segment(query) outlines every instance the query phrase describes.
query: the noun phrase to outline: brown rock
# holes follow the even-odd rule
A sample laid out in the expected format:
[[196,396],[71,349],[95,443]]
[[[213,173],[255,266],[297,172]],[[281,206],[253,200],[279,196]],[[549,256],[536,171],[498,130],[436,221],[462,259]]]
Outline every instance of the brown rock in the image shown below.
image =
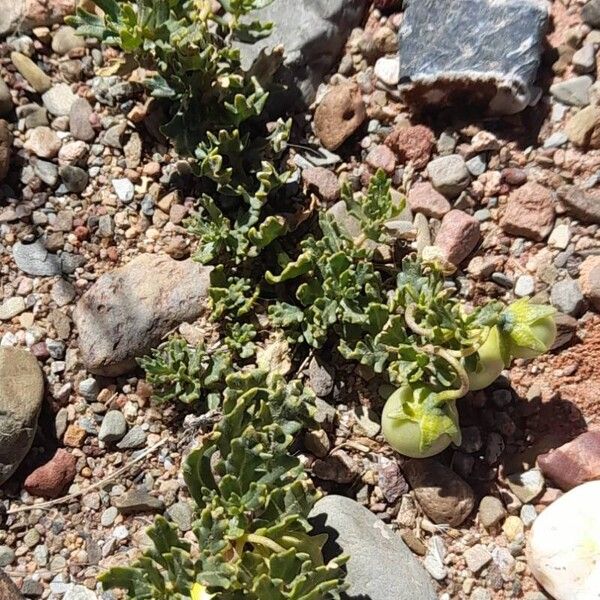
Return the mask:
[[600,193],[596,190],[585,191],[573,186],[567,189],[566,192],[561,193],[562,200],[569,214],[583,223],[600,223]]
[[72,424],[68,426],[63,437],[63,445],[74,448],[79,448],[82,446],[85,439],[88,433],[82,428],[75,424]]
[[366,118],[366,111],[360,90],[356,85],[347,83],[332,87],[322,100],[321,104],[317,107],[314,118],[314,132],[326,149],[335,150],[359,128]]
[[76,474],[76,458],[66,450],[62,449],[58,449],[55,455],[49,462],[32,472],[27,478],[24,483],[24,487],[27,492],[34,496],[49,498],[55,498],[60,496],[72,482]]
[[309,192],[316,192],[321,198],[327,202],[334,202],[338,200],[340,195],[340,188],[337,176],[331,170],[321,167],[312,167],[302,171],[302,175],[303,181]]
[[7,574],[0,568],[0,600],[24,600],[24,595],[23,597],[16,586]]
[[543,474],[559,486],[563,491],[567,491],[583,483],[600,479],[600,431],[589,431],[580,435],[572,441],[548,453],[538,457],[538,465]]
[[8,173],[10,165],[11,148],[13,137],[8,126],[8,123],[4,120],[0,120],[0,182],[5,178]]
[[330,455],[324,460],[316,460],[313,466],[313,474],[319,478],[325,480],[343,484],[351,483],[355,479],[358,474],[358,469],[356,464],[350,455],[343,450],[338,450]]
[[427,164],[431,155],[435,142],[435,137],[430,129],[422,125],[407,127],[397,127],[386,138],[385,143],[397,153],[399,161],[403,164],[410,162],[418,169],[423,169]]
[[565,132],[571,142],[577,146],[594,149],[600,148],[600,106],[591,105],[584,108],[570,118],[565,127]]
[[579,283],[583,294],[597,311],[600,310],[600,256],[590,256],[585,259],[580,268],[580,278]]
[[472,489],[466,482],[450,469],[433,459],[418,460],[412,459],[403,465],[403,471],[415,493],[417,499],[426,515],[434,522],[440,524],[446,524],[455,527],[463,523],[473,510],[475,503],[475,497]]
[[135,365],[135,358],[145,354],[171,331],[183,322],[194,322],[206,309],[211,268],[203,266],[191,260],[177,261],[167,256],[146,254],[136,258],[125,266],[101,277],[80,299],[73,314],[79,333],[79,347],[83,363],[91,372],[108,376],[114,376],[124,373]]
[[413,212],[419,212],[429,217],[440,219],[451,210],[451,206],[449,202],[443,195],[436,191],[429,182],[423,182],[413,185],[408,194],[408,205]]
[[444,216],[441,226],[435,240],[435,245],[441,248],[447,260],[457,266],[470,255],[477,246],[481,238],[480,225],[476,219],[461,210],[453,209]]
[[501,181],[513,186],[518,186],[522,185],[527,182],[528,177],[527,172],[522,169],[514,168],[504,168],[501,173]]
[[536,183],[527,183],[511,193],[501,223],[502,228],[509,234],[537,241],[543,241],[553,229],[555,214],[554,204],[550,190]]
[[367,155],[366,160],[367,164],[375,170],[382,169],[389,175],[393,174],[396,166],[396,157],[393,151],[388,146],[380,144],[372,148]]

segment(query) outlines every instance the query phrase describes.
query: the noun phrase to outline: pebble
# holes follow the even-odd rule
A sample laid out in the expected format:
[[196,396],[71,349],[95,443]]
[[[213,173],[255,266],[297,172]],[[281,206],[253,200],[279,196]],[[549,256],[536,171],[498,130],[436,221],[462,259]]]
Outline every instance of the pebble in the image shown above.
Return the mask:
[[33,243],[29,244],[18,242],[13,246],[13,259],[20,270],[30,275],[37,276],[54,276],[61,273],[61,263],[58,257],[48,253],[41,242],[38,240]]
[[524,527],[523,523],[519,517],[511,515],[507,518],[502,527],[502,531],[509,541],[514,541],[523,536],[524,532]]
[[478,177],[486,171],[487,167],[487,163],[484,154],[479,154],[466,161],[466,166],[470,174],[474,177]]
[[321,398],[328,396],[332,392],[334,384],[333,370],[321,360],[315,357],[313,357],[310,362],[308,369],[309,385],[316,395]]
[[188,502],[180,501],[174,504],[167,509],[166,514],[179,528],[183,532],[191,531],[194,517],[193,511]]
[[53,37],[51,46],[53,51],[62,56],[69,53],[72,49],[85,47],[85,38],[76,34],[76,30],[71,27],[67,26],[61,26],[55,33]]
[[574,317],[579,317],[584,307],[584,298],[577,281],[569,278],[554,284],[551,289],[550,298],[551,304],[561,312]]
[[550,88],[550,92],[552,96],[562,103],[571,106],[586,107],[590,102],[590,89],[593,83],[593,79],[587,75],[583,75],[553,84]]
[[473,573],[475,574],[482,570],[485,566],[491,562],[492,556],[485,546],[481,544],[477,544],[465,550],[464,555],[463,555],[467,564],[467,568]]
[[375,62],[374,72],[376,76],[381,82],[390,87],[395,86],[399,83],[400,75],[400,61],[398,57],[381,57]]
[[10,91],[3,78],[0,76],[0,116],[4,116],[11,112],[14,105]]
[[11,59],[12,62],[19,72],[38,94],[43,94],[52,87],[52,79],[47,75],[29,58],[19,52],[11,52]]
[[455,198],[464,190],[469,186],[471,179],[463,157],[457,154],[436,158],[428,164],[427,170],[431,183],[436,190],[448,198]]
[[527,528],[531,527],[531,526],[537,517],[537,512],[535,506],[530,504],[526,504],[521,507],[520,518],[523,522],[524,526]]
[[115,443],[122,439],[126,433],[127,429],[127,424],[125,418],[121,412],[117,410],[112,410],[107,412],[103,420],[98,436],[99,440],[106,443]]
[[15,296],[4,301],[0,306],[0,321],[6,321],[11,319],[25,311],[27,307],[26,306],[24,298],[20,296]]
[[485,496],[480,502],[478,515],[479,517],[479,521],[485,529],[492,529],[500,524],[506,517],[507,513],[501,500],[493,496]]
[[109,527],[113,524],[116,519],[118,515],[118,510],[115,506],[111,506],[106,509],[102,512],[101,519],[101,525],[105,527]]
[[117,444],[117,447],[122,450],[132,449],[136,449],[144,447],[146,443],[147,438],[147,434],[140,426],[136,426],[129,430],[126,434]]
[[114,499],[113,503],[120,513],[125,515],[151,511],[156,512],[162,512],[165,506],[163,501],[141,490],[134,489]]
[[571,235],[569,225],[565,224],[558,224],[553,230],[548,239],[548,245],[555,248],[563,250],[567,248],[571,239]]
[[573,55],[572,64],[576,72],[582,74],[595,72],[596,68],[596,50],[593,44],[586,43]]
[[438,536],[432,536],[429,541],[427,553],[423,562],[423,564],[428,572],[435,580],[440,581],[444,580],[448,576],[448,571],[444,563],[444,560],[446,552],[442,539]]
[[53,158],[57,156],[61,147],[61,142],[57,134],[50,127],[37,127],[29,132],[28,136],[25,142],[24,147],[32,152],[41,158]]
[[80,167],[69,165],[67,165],[60,168],[59,174],[66,189],[69,192],[78,194],[84,191],[88,184],[89,178],[88,173]]
[[76,292],[74,286],[69,282],[63,279],[59,279],[53,286],[51,292],[51,299],[60,307],[65,306],[73,301],[76,296]]
[[15,559],[15,553],[13,549],[5,545],[0,545],[0,567],[4,568],[10,565]]
[[95,131],[91,124],[90,119],[93,114],[93,110],[89,102],[83,98],[77,98],[70,108],[69,119],[70,129],[71,133],[75,139],[87,142],[92,141],[95,137]]
[[410,188],[407,199],[409,208],[415,213],[421,213],[430,218],[442,219],[451,210],[451,206],[447,198],[435,190],[429,182],[416,183]]
[[562,131],[557,131],[550,135],[544,142],[543,146],[545,149],[549,149],[558,148],[562,146],[568,142],[568,138],[566,134]]
[[578,147],[595,149],[600,148],[600,107],[596,106],[588,106],[581,110],[571,117],[566,124],[565,131],[570,141]]
[[42,100],[49,113],[57,117],[69,115],[73,105],[78,98],[72,91],[70,85],[63,83],[55,84],[55,85],[42,95]]
[[506,479],[511,490],[523,504],[531,502],[543,492],[545,485],[544,477],[539,469],[532,469],[524,472],[511,474]]
[[517,278],[515,283],[514,292],[517,297],[525,297],[533,295],[535,291],[535,280],[532,276],[528,275],[522,275]]
[[460,210],[454,209],[444,215],[441,226],[435,239],[435,245],[441,249],[446,259],[453,264],[457,266],[467,258],[479,244],[481,237],[481,230],[479,222],[473,217]]
[[126,526],[122,525],[118,525],[120,526],[115,527],[112,532],[112,537],[117,540],[124,540],[128,538],[129,536],[129,532]]
[[113,188],[119,200],[125,203],[129,203],[134,197],[135,192],[134,185],[129,179],[123,178],[121,179],[113,179],[112,182]]

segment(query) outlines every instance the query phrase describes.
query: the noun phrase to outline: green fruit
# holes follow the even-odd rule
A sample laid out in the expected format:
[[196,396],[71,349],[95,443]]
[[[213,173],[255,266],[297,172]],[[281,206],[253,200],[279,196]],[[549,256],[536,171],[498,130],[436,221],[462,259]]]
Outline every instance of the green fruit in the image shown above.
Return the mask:
[[501,336],[497,327],[493,327],[484,343],[479,349],[476,356],[478,360],[474,369],[467,369],[469,380],[469,389],[472,391],[482,390],[490,385],[498,378],[505,366],[501,349]]
[[530,326],[531,331],[544,347],[544,351],[535,350],[526,346],[522,346],[517,343],[511,338],[509,345],[509,350],[512,357],[517,358],[532,359],[550,350],[556,338],[557,332],[556,324],[553,317],[546,317],[536,322]]
[[382,414],[382,431],[387,442],[399,453],[412,458],[427,458],[442,452],[452,442],[460,445],[461,437],[458,421],[458,414],[454,400],[440,405],[435,402],[435,392],[424,386],[413,388],[407,385],[395,391],[387,401]]

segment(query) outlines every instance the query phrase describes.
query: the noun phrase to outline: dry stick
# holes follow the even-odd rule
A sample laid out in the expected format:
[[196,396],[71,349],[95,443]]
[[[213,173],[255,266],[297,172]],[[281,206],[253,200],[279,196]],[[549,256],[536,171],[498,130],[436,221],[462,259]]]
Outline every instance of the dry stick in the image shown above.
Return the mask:
[[170,439],[167,437],[157,442],[152,446],[144,451],[134,459],[110,475],[100,481],[89,486],[83,490],[67,495],[63,497],[42,503],[33,505],[29,505],[16,508],[10,510],[5,514],[9,515],[39,509],[45,509],[72,500],[104,485],[104,484],[126,472],[130,467],[144,459],[158,448],[167,442]]

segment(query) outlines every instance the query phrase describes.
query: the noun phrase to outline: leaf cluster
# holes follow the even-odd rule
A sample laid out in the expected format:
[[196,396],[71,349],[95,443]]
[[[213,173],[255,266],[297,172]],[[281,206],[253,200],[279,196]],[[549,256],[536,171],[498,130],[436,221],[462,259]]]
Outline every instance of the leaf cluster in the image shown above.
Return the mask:
[[148,534],[154,545],[131,567],[114,568],[100,578],[106,588],[124,588],[132,600],[152,599],[187,600],[198,584],[221,600],[322,600],[340,598],[343,559],[324,563],[321,550],[327,536],[311,536],[307,516],[317,497],[298,458],[289,452],[295,434],[312,419],[313,399],[298,381],[286,382],[281,376],[254,369],[247,372],[228,375],[223,396],[223,417],[199,447],[188,456],[184,468],[184,478],[197,507],[197,518],[193,525],[194,542],[182,540],[175,526],[160,517]]

